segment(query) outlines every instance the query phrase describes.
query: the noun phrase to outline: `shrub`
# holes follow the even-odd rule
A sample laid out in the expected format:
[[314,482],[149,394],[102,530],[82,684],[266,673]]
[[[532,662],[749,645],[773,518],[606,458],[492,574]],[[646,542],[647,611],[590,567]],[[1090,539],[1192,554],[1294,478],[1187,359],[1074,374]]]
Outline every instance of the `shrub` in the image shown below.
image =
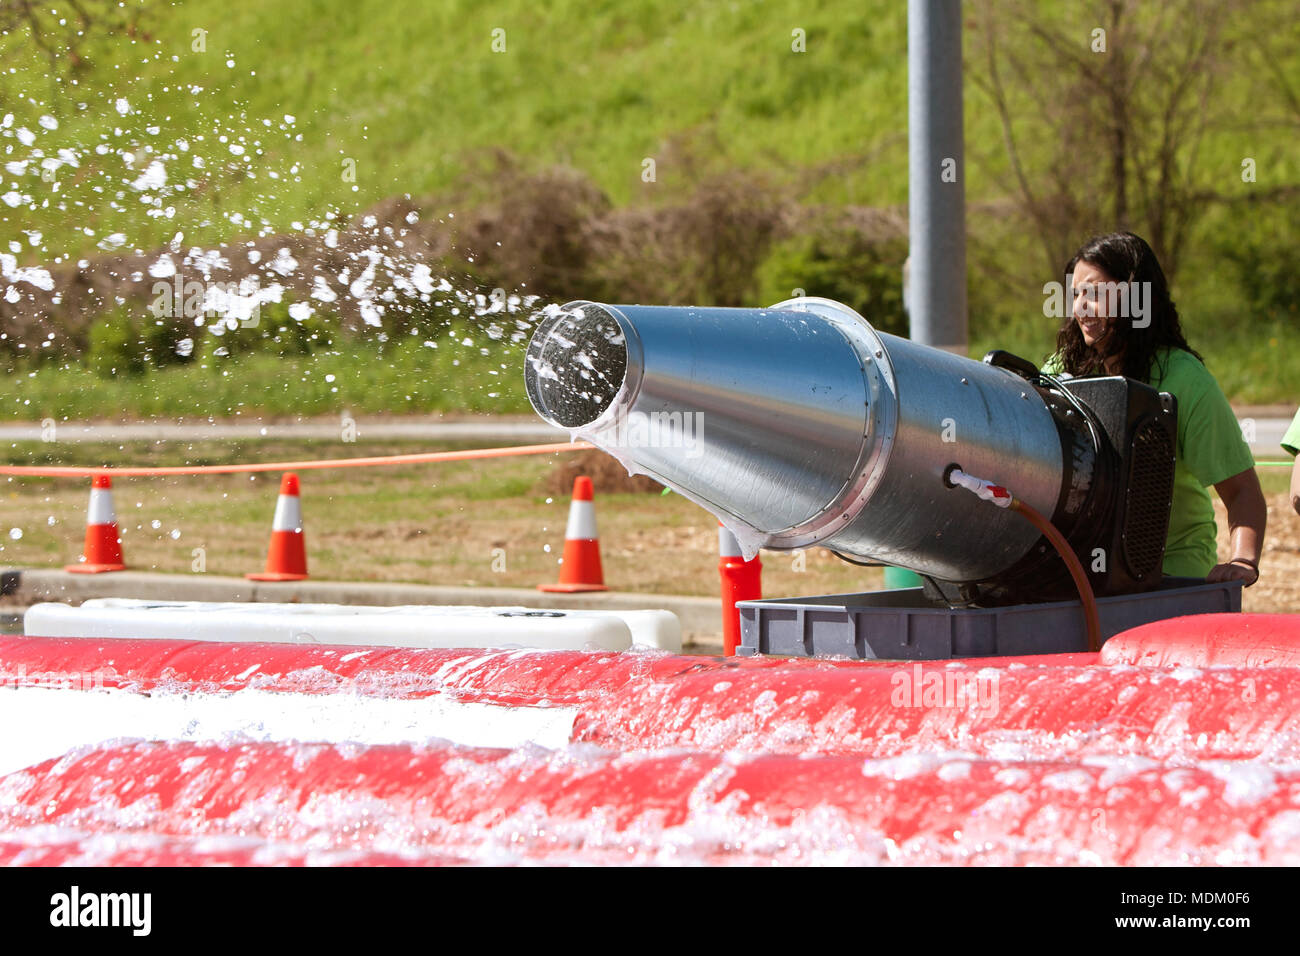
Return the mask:
[[[1219,256],[1226,262],[1237,280],[1237,305],[1239,319],[1247,316],[1262,327],[1266,321],[1295,323],[1300,301],[1300,274],[1295,265],[1300,249],[1300,237],[1297,233],[1295,223],[1300,213],[1300,202],[1294,201],[1269,208],[1253,203],[1249,215],[1224,225],[1216,233],[1216,245]],[[1243,228],[1241,222],[1252,223],[1251,227]]]
[[680,195],[661,205],[636,205],[615,210],[590,222],[587,227],[594,255],[584,275],[581,294],[567,297],[612,301],[705,306],[750,306],[755,268],[765,259],[774,240],[783,233],[790,204],[785,191],[755,176],[740,173],[703,180],[690,194]]
[[300,356],[335,347],[340,335],[338,317],[317,311],[304,318],[295,318],[288,312],[294,300],[287,296],[277,303],[266,303],[261,307],[256,324],[246,325],[214,318],[201,333],[203,338],[202,352],[207,362],[248,354],[266,354],[281,357]]
[[572,293],[592,264],[594,254],[588,230],[589,222],[606,214],[611,207],[608,198],[581,172],[564,166],[532,171],[508,154],[499,151],[491,154],[475,173],[478,185],[491,190],[465,221],[456,238],[461,267],[486,288],[525,289],[534,294],[563,299],[576,297]]
[[186,339],[192,339],[188,329],[176,320],[156,317],[144,308],[120,307],[96,322],[90,329],[88,363],[98,376],[107,378],[119,375],[139,375],[148,369],[183,363],[192,360],[193,350],[185,344]]
[[881,331],[904,336],[909,332],[902,296],[902,268],[907,256],[907,243],[900,239],[868,239],[849,229],[836,227],[798,235],[777,244],[755,272],[755,298],[765,306],[792,297],[799,288],[805,295],[829,298],[844,303],[857,311]]

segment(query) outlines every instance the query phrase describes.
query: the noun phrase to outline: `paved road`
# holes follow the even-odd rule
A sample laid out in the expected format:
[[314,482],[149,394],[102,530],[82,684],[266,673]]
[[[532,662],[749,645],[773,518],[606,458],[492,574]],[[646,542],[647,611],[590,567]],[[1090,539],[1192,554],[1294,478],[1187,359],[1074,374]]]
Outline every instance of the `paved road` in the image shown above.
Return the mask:
[[1280,442],[1292,420],[1284,418],[1258,418],[1244,420],[1249,441],[1249,421],[1255,422],[1255,439],[1251,444],[1252,450],[1260,460],[1280,460],[1285,454],[1280,446]]
[[[214,423],[210,424],[135,423],[131,424],[90,424],[57,421],[52,430],[55,442],[126,442],[130,441],[173,442],[274,439],[310,439],[339,440],[345,437],[345,422],[314,421],[309,423],[247,424]],[[536,419],[532,421],[486,418],[452,422],[422,421],[367,423],[362,417],[354,422],[355,440],[389,440],[400,439],[442,441],[456,440],[529,443],[567,440],[568,433]],[[47,429],[38,423],[0,425],[0,441],[46,441]]]
[[[344,435],[344,423],[314,421],[306,423],[260,424],[186,424],[148,423],[109,425],[62,422],[54,426],[54,439],[59,442],[198,441],[277,439],[308,439],[339,440]],[[552,442],[566,440],[569,433],[547,425],[539,419],[507,419],[484,416],[480,419],[449,422],[430,421],[366,422],[363,416],[355,421],[356,440],[419,440],[442,441],[457,440],[512,443]],[[1280,417],[1242,418],[1245,433],[1250,441],[1250,422],[1254,425],[1254,440],[1249,443],[1259,460],[1279,460],[1284,455],[1279,443],[1291,419]],[[0,425],[0,441],[41,441],[46,431],[40,423]]]

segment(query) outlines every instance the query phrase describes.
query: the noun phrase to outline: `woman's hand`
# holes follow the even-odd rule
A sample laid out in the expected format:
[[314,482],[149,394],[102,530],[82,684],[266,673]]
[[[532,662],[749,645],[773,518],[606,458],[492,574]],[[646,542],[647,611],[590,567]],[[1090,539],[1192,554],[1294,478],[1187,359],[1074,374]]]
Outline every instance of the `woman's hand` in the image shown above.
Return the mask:
[[1267,507],[1255,470],[1251,468],[1216,484],[1215,488],[1225,505],[1228,516],[1232,556],[1228,562],[1214,566],[1207,578],[1210,583],[1241,579],[1248,586],[1253,585],[1259,578],[1259,562],[1267,516]]
[[1209,573],[1206,580],[1213,583],[1235,580],[1243,580],[1246,587],[1253,585],[1259,578],[1258,567],[1252,563],[1248,563],[1245,559],[1238,559],[1231,562],[1216,565]]

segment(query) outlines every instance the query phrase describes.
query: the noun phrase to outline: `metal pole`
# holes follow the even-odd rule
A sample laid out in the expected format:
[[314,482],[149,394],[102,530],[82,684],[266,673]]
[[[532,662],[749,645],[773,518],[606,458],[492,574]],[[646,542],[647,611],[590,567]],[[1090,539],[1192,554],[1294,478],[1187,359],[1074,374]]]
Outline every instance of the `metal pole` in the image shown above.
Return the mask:
[[964,354],[967,343],[967,321],[962,80],[962,29],[960,0],[908,0],[909,145],[910,321],[912,340]]

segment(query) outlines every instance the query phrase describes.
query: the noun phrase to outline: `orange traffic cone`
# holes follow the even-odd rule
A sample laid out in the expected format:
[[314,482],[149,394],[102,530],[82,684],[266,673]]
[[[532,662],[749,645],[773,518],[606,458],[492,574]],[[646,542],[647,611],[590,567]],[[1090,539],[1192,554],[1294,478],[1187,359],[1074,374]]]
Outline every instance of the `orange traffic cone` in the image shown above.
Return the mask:
[[294,473],[285,473],[282,478],[280,490],[274,515],[271,539],[264,573],[246,573],[246,579],[261,581],[291,581],[302,580],[308,578],[298,476]]
[[75,573],[100,573],[124,570],[126,566],[123,562],[121,543],[112,499],[111,478],[107,475],[93,476],[88,511],[87,526],[81,563],[65,566],[65,571]]
[[567,526],[559,583],[539,585],[538,590],[548,592],[575,592],[608,590],[603,579],[593,499],[592,480],[587,476],[577,476],[575,480]]

